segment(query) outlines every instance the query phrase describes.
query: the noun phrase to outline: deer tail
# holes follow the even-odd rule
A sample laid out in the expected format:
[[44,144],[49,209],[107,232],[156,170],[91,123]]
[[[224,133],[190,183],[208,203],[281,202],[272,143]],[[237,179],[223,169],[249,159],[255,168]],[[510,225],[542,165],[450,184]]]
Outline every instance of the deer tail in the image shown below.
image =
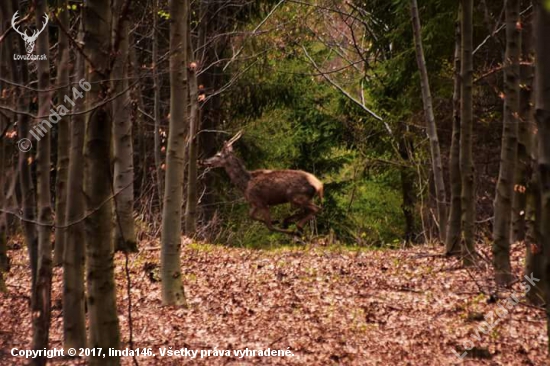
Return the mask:
[[320,200],[322,206],[323,201],[324,189],[324,188],[322,185],[317,191],[317,194]]

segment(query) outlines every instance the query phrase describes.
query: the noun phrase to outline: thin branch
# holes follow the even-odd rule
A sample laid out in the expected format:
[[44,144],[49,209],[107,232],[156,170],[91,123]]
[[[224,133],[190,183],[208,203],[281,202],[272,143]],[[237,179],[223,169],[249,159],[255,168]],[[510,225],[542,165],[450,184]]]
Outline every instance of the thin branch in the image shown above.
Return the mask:
[[327,81],[336,88],[344,95],[376,119],[383,122],[386,128],[390,134],[393,134],[391,129],[389,125],[379,116],[374,112],[368,108],[358,100],[350,94],[338,84],[328,77],[327,73],[323,72],[318,66],[313,59],[309,54],[304,46],[301,46],[306,56],[314,67],[325,79]]
[[50,227],[58,229],[63,229],[68,228],[76,224],[80,223],[103,207],[104,203],[105,204],[115,197],[131,185],[135,183],[133,181],[128,184],[112,194],[103,201],[99,206],[88,212],[84,216],[66,224],[62,225],[54,225],[51,223],[47,223],[35,220],[30,220],[26,219],[17,212],[5,209],[0,209],[0,213],[7,213],[12,215],[24,222],[32,223],[39,226],[46,227]]
[[[74,116],[86,114],[93,111],[98,108],[103,106],[108,103],[119,97],[135,86],[138,81],[137,79],[134,83],[124,90],[116,94],[112,97],[104,100],[98,104],[94,106],[89,109],[64,115],[65,116]],[[13,113],[18,114],[29,116],[30,118],[37,119],[44,119],[49,117],[48,115],[42,116],[36,116],[31,113],[17,110],[10,107],[0,105],[0,109],[6,110]]]
[[[486,37],[473,51],[472,54],[473,55],[478,51],[492,38],[503,29],[506,27],[506,23],[504,23],[493,32]],[[526,9],[521,12],[520,15],[523,15],[533,7],[533,5],[529,5]]]
[[[255,34],[261,27],[270,17],[285,0],[280,0],[272,9],[267,15],[254,29],[251,34]],[[244,48],[244,41],[243,44],[239,50],[238,50],[224,67],[222,70],[225,71],[230,64],[238,57]]]

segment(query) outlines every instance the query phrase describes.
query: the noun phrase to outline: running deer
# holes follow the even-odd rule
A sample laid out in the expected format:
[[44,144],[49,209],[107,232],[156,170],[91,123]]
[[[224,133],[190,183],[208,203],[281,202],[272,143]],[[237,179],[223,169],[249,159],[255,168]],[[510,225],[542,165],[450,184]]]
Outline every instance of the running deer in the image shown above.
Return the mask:
[[[208,159],[201,162],[203,166],[211,168],[223,167],[234,185],[243,192],[246,200],[250,206],[249,214],[252,219],[264,222],[270,230],[290,234],[297,234],[287,229],[291,222],[296,222],[297,231],[302,231],[305,224],[312,219],[322,208],[312,203],[316,195],[322,200],[323,196],[323,184],[312,174],[299,170],[267,170],[263,169],[251,171],[247,170],[241,160],[234,154],[232,145],[242,136],[242,130],[232,138],[226,142],[220,152]],[[300,209],[299,211],[285,218],[283,222],[283,229],[273,226],[270,214],[269,207],[290,202],[292,207]]]

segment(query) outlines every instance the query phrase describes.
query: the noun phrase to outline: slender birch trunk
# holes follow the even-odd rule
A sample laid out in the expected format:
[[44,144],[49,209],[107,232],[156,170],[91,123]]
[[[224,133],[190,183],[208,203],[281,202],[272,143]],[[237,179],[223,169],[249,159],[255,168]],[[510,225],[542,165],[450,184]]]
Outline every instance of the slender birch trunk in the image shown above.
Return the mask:
[[[84,100],[76,104],[73,109],[74,114],[71,118],[70,139],[70,154],[67,190],[68,194],[66,220],[70,224],[66,230],[65,248],[63,252],[63,324],[64,346],[65,350],[72,348],[81,348],[86,347],[85,298],[84,277],[85,251],[85,227],[82,219],[85,215],[85,198],[83,192],[83,185],[84,167],[82,163],[83,159],[83,151],[86,128],[86,115],[78,114],[84,110]],[[74,84],[85,78],[84,59],[81,53],[77,53]],[[82,25],[79,34],[79,41],[83,40],[83,30]]]
[[526,217],[528,194],[527,190],[533,169],[531,157],[532,153],[533,119],[533,86],[534,68],[531,64],[533,63],[532,21],[522,21],[522,39],[521,43],[522,55],[522,63],[520,66],[520,97],[517,155],[515,178],[514,193],[512,209],[511,242],[523,241],[526,237]]
[[[86,256],[88,289],[87,300],[89,316],[89,347],[107,349],[111,348],[120,349],[120,337],[116,301],[116,289],[114,277],[114,249],[112,232],[113,226],[112,193],[112,178],[110,168],[110,157],[112,122],[108,104],[97,106],[109,96],[110,85],[111,39],[111,9],[109,0],[95,0],[86,3],[84,11],[84,43],[89,54],[86,66],[86,77],[91,86],[86,96],[86,109],[96,108],[88,115],[84,151],[85,172],[84,187],[88,215],[85,220],[86,239]],[[96,355],[89,358],[89,365],[120,365],[120,358],[115,356],[102,358]]]
[[[56,187],[55,224],[56,224],[54,254],[53,264],[56,266],[62,265],[63,251],[65,247],[66,233],[66,215],[68,174],[70,142],[69,138],[70,132],[69,117],[62,117],[58,124],[58,138],[57,161]],[[69,21],[69,12],[67,8],[68,0],[58,0],[58,6],[59,12],[57,16],[60,23],[60,27],[66,31],[59,29],[58,50],[58,73],[57,77],[58,93],[58,99],[61,104],[65,96],[69,94],[70,89],[69,84],[70,63],[69,42],[68,35],[64,32],[69,31],[70,24]]]
[[[30,150],[19,149],[18,163],[19,177],[19,182],[21,193],[22,227],[29,256],[29,260],[31,269],[31,294],[36,294],[35,288],[37,273],[38,241],[37,230],[34,222],[36,218],[36,192],[33,184],[31,171],[32,151]],[[17,88],[15,97],[17,110],[24,112],[17,116],[17,134],[20,139],[29,138],[30,123],[28,114],[30,97],[27,91]],[[26,85],[28,81],[28,74],[27,63],[18,63],[11,59],[10,62],[10,72],[9,76],[14,83],[21,85]],[[13,14],[17,9],[18,2],[14,0],[12,1],[0,1],[0,6],[4,13]],[[24,43],[21,37],[17,33],[12,33],[11,37],[15,37],[16,41],[16,52],[21,53],[25,53]],[[4,43],[8,54],[14,54],[13,41],[6,40]],[[16,71],[19,66],[19,72]]]
[[494,204],[493,249],[493,265],[495,269],[495,282],[500,285],[509,285],[514,278],[511,272],[510,255],[510,240],[512,205],[514,186],[515,163],[517,155],[519,112],[519,93],[520,69],[519,64],[521,52],[521,32],[517,25],[520,21],[519,14],[520,0],[507,0],[505,6],[506,28],[506,48],[504,66],[504,84],[505,90],[503,130],[502,136],[500,168]]
[[[4,273],[7,273],[9,269],[9,261],[7,255],[7,216],[5,212],[0,212],[0,293],[7,292],[7,289],[4,280]],[[7,172],[6,155],[6,146],[4,137],[0,135],[0,172]],[[4,175],[0,173],[0,209],[4,208],[6,203],[5,200],[5,182]],[[9,122],[8,118],[5,118],[4,115],[0,115],[0,131],[4,131]],[[4,63],[5,51],[5,47],[0,44],[0,60]],[[0,20],[2,15],[0,10]],[[1,86],[0,90],[2,90]]]
[[451,203],[447,225],[446,246],[446,255],[459,255],[461,251],[460,246],[461,222],[461,187],[460,164],[460,134],[461,124],[460,111],[461,89],[461,79],[460,75],[461,67],[461,53],[460,49],[461,45],[460,20],[458,20],[456,25],[455,34],[454,74],[453,111],[452,138],[450,152],[450,175]]
[[[188,168],[187,195],[185,217],[185,232],[187,236],[192,237],[195,235],[196,228],[198,196],[197,168],[198,140],[196,135],[198,130],[200,109],[199,111],[197,72],[197,61],[191,61],[188,74],[189,84],[189,100],[191,105],[190,110],[189,122],[188,153]],[[191,40],[190,30],[188,28],[188,54],[189,60],[194,60],[194,53]]]
[[[546,295],[547,335],[550,335],[550,260],[548,259],[550,251],[550,201],[550,49],[548,46],[547,38],[550,33],[550,6],[547,1],[537,0],[535,3],[535,26],[534,30],[535,38],[535,52],[536,56],[535,77],[535,118],[538,130],[538,169],[540,173],[541,205],[540,225],[542,246],[543,255],[546,257],[543,281],[545,287]],[[547,348],[550,353],[550,341]]]
[[[525,274],[529,276],[532,274],[535,278],[543,279],[545,275],[544,270],[546,259],[544,253],[542,235],[542,203],[540,181],[540,173],[536,167],[538,159],[538,135],[532,132],[531,137],[532,152],[531,150],[531,166],[534,167],[531,177],[527,187],[526,218],[525,217],[527,229],[525,241],[526,247],[525,270]],[[530,291],[526,293],[526,297],[531,304],[539,306],[545,304],[545,286],[539,282],[535,282]]]
[[133,211],[134,192],[133,187],[134,173],[133,160],[132,127],[130,93],[128,84],[129,30],[128,23],[129,9],[124,8],[126,0],[116,0],[114,4],[115,10],[115,17],[118,23],[113,28],[113,45],[118,37],[118,48],[115,62],[112,72],[114,93],[123,95],[113,100],[113,139],[114,165],[113,184],[115,192],[115,212],[116,216],[115,229],[116,235],[115,244],[116,250],[127,252],[138,252],[134,226]]
[[180,256],[181,250],[181,224],[186,135],[188,115],[187,44],[187,36],[189,4],[189,0],[170,0],[170,89],[170,119],[168,143],[166,162],[166,170],[161,239],[161,259],[162,299],[163,303],[169,305],[185,305],[186,303],[182,279]]
[[[50,158],[51,150],[50,134],[49,130],[38,142],[36,159],[37,169],[37,188],[38,220],[40,224],[38,228],[38,262],[37,267],[36,290],[32,300],[33,319],[33,339],[32,346],[34,350],[48,348],[51,308],[52,255],[51,231],[52,219],[50,184],[50,168],[51,162]],[[50,88],[49,39],[48,27],[46,26],[36,42],[36,51],[38,55],[46,54],[46,59],[37,60],[38,85],[39,89],[46,90]],[[40,91],[38,95],[38,116],[48,116],[50,109],[51,93],[47,91]],[[36,25],[38,29],[42,28],[47,10],[46,0],[35,0]],[[45,365],[46,359],[43,355],[33,359],[32,363],[36,365]],[[43,125],[47,117],[36,119],[36,123]],[[50,122],[46,123],[51,126]]]
[[466,266],[472,265],[475,257],[475,231],[474,227],[475,215],[475,178],[472,149],[473,137],[472,85],[473,73],[473,59],[472,55],[473,45],[473,0],[462,0],[462,7],[461,30],[462,37],[461,48],[461,76],[462,80],[461,91],[461,124],[460,147],[460,169],[462,184],[461,200],[462,212],[462,217],[461,222],[463,237],[462,235],[463,243],[462,249],[463,263]]
[[154,156],[159,202],[162,210],[162,204],[164,188],[164,181],[161,166],[162,166],[161,151],[161,142],[160,123],[161,119],[160,104],[160,79],[158,73],[159,62],[158,49],[159,41],[158,36],[159,32],[158,27],[158,17],[157,10],[159,6],[159,0],[153,0],[153,32],[152,53],[153,71],[152,69],[153,79],[154,101]]
[[431,94],[428,75],[422,43],[421,28],[418,9],[417,0],[411,0],[411,13],[417,62],[420,73],[421,88],[427,127],[427,134],[430,141],[430,148],[436,195],[439,232],[439,237],[441,242],[445,242],[447,219],[446,194],[443,173],[443,168],[436,124],[433,110]]
[[[7,256],[7,214],[4,212],[0,212],[0,293],[7,292],[7,290],[4,279],[4,273],[9,272],[9,260]],[[5,138],[1,134],[9,124],[10,120],[5,114],[0,115],[0,172],[7,172],[6,149]],[[0,73],[4,74],[8,74],[7,68],[9,63],[8,59],[9,55],[6,51],[6,47],[5,42],[0,45]],[[0,174],[0,209],[4,209],[7,202],[5,195],[5,178],[4,174]],[[0,19],[5,19],[4,7],[0,7]],[[6,84],[0,82],[0,93],[6,86]],[[0,24],[0,33],[5,31],[4,27]]]

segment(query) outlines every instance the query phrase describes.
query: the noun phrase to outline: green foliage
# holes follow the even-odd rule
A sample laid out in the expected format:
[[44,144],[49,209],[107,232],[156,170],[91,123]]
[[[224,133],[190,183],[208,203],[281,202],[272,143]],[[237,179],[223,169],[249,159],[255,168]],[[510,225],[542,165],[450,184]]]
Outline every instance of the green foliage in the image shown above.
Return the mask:
[[158,13],[158,16],[166,20],[169,20],[170,18],[170,13],[164,10],[158,10],[157,15]]
[[[402,235],[398,175],[395,169],[373,169],[367,174],[350,174],[363,170],[365,151],[373,149],[370,154],[377,157],[387,156],[388,141],[381,137],[378,129],[382,129],[381,124],[375,124],[336,90],[324,82],[320,76],[312,74],[311,68],[297,52],[289,52],[286,46],[265,53],[250,66],[245,77],[236,84],[226,99],[225,110],[229,111],[230,128],[236,130],[244,127],[246,133],[236,145],[236,149],[243,158],[249,170],[262,168],[277,169],[302,169],[314,174],[325,183],[325,198],[323,202],[323,210],[316,219],[316,227],[320,235],[334,232],[342,242],[364,245],[378,245],[391,244]],[[224,218],[220,241],[237,245],[260,247],[278,245],[289,240],[285,235],[270,233],[262,223],[251,223],[246,203],[224,207],[221,211]],[[271,210],[273,219],[281,219],[290,213],[289,207],[276,207]],[[254,41],[244,52],[255,55],[264,45],[261,38]],[[316,43],[310,42],[312,53],[315,57],[327,56],[326,52]],[[240,192],[230,191],[223,200],[231,201],[240,196]],[[269,38],[264,42],[274,42]],[[225,185],[230,183],[225,177]]]
[[[271,30],[253,37],[240,44],[246,65],[233,64],[232,75],[246,70],[224,98],[224,109],[230,122],[226,128],[234,130],[244,128],[246,134],[236,147],[249,169],[302,169],[313,173],[325,183],[324,210],[317,216],[316,225],[320,234],[335,233],[341,241],[361,245],[393,245],[402,239],[405,227],[403,195],[412,189],[418,190],[416,180],[426,181],[430,170],[425,163],[429,158],[422,121],[422,104],[410,16],[410,2],[402,0],[365,2],[357,0],[348,5],[331,4],[329,8],[337,8],[351,14],[357,21],[354,36],[361,49],[346,48],[351,39],[333,32],[340,27],[349,26],[338,13],[296,4],[285,4],[266,21],[262,28]],[[441,100],[451,100],[455,23],[458,7],[452,0],[430,0],[419,5],[425,54],[435,105]],[[243,246],[262,241],[280,240],[281,234],[270,234],[259,224],[250,225],[245,204],[223,211],[225,225]],[[376,120],[327,81],[311,63],[311,59],[324,70],[338,70],[329,74],[330,79],[358,96],[359,89],[366,106],[378,112],[392,131],[390,135],[385,124]],[[273,4],[265,3],[266,8],[250,18],[246,28],[251,31],[263,19]],[[436,109],[436,119],[449,119],[449,109]],[[419,212],[413,198],[421,195],[414,191],[407,210]],[[369,61],[360,67],[350,67],[349,62],[359,58]],[[289,208],[276,208],[273,217],[284,217]],[[229,201],[241,196],[238,191],[225,192]]]

